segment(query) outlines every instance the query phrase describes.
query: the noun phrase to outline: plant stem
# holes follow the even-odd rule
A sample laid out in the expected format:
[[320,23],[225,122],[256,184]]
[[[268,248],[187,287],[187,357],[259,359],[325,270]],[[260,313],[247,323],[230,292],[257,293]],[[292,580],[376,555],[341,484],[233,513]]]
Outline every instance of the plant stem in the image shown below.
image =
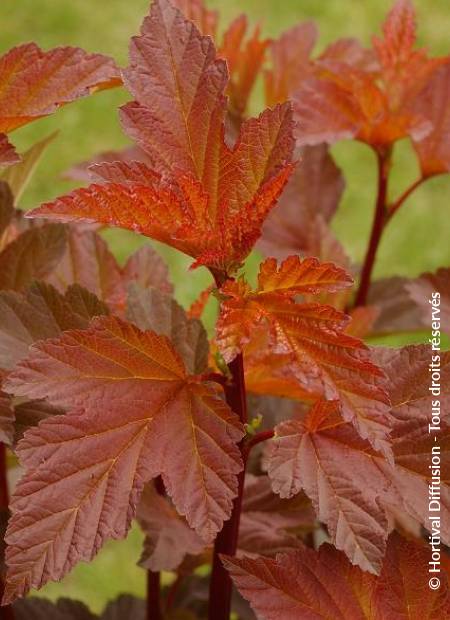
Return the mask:
[[[0,517],[3,521],[3,518],[7,519],[9,512],[9,493],[7,477],[7,459],[6,446],[0,441]],[[0,617],[5,620],[14,620],[14,612],[11,605],[9,605],[4,607],[0,608]],[[0,602],[3,597],[5,588],[5,584],[2,576],[0,573]]]
[[271,430],[262,431],[256,434],[248,440],[245,446],[245,455],[247,460],[249,454],[252,448],[258,444],[274,437],[274,433],[275,433],[274,429],[269,429]]
[[[230,519],[224,525],[215,542],[209,596],[209,620],[229,620],[231,607],[232,581],[220,559],[220,554],[232,555],[236,552],[242,503],[245,472],[245,440],[240,443],[240,448],[244,463],[243,471],[238,475],[238,493],[234,501]],[[247,414],[243,359],[240,353],[228,366],[232,378],[231,383],[225,386],[225,392],[226,400],[231,409],[237,414],[243,424],[247,422]]]
[[405,190],[393,204],[389,207],[388,212],[388,222],[392,217],[396,213],[406,200],[427,178],[421,176]]
[[146,620],[162,620],[161,604],[160,599],[160,573],[158,572],[147,571],[147,611]]
[[380,150],[377,151],[378,173],[378,190],[375,210],[371,234],[361,274],[360,282],[354,303],[354,307],[365,305],[370,286],[373,269],[378,248],[387,219],[387,200],[388,178],[389,174],[391,149]]

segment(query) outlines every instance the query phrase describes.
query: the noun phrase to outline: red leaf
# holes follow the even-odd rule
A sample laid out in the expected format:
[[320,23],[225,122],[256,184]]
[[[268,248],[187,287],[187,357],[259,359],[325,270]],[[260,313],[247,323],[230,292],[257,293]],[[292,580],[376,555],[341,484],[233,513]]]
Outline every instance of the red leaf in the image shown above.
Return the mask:
[[415,140],[420,140],[431,132],[431,124],[422,113],[414,108],[414,100],[435,70],[445,59],[429,59],[423,50],[415,50],[414,12],[409,0],[399,0],[387,18],[384,28],[384,39],[374,38],[374,45],[380,67],[376,74],[370,63],[349,64],[349,57],[343,57],[339,48],[335,48],[336,58],[328,51],[315,65],[315,76],[302,82],[295,96],[295,108],[299,123],[298,137],[301,144],[333,143],[337,140],[353,138],[366,142],[376,148],[383,148],[408,135]]
[[396,276],[374,281],[369,291],[368,302],[371,306],[377,309],[379,313],[378,317],[373,328],[374,334],[390,334],[400,332],[416,331],[427,327],[420,315],[420,310],[415,303],[413,303],[408,293],[413,282],[406,278]]
[[300,545],[299,533],[312,531],[315,527],[315,517],[309,501],[304,495],[300,494],[290,499],[282,499],[273,493],[267,476],[255,476],[246,474],[245,487],[242,511],[240,523],[238,547],[241,553],[251,554],[274,555],[279,552],[289,550]]
[[414,147],[419,158],[422,175],[428,177],[442,173],[450,172],[450,64],[447,64],[436,71],[428,82],[423,90],[419,95],[414,105],[415,109],[432,123],[432,131],[424,137],[414,141]]
[[30,43],[13,48],[0,58],[0,131],[6,133],[31,121],[54,112],[59,106],[89,94],[93,91],[114,86],[120,84],[118,69],[112,60],[99,54],[89,54],[78,48],[65,47],[55,48],[47,52],[42,51],[36,44]]
[[335,213],[343,192],[345,183],[341,172],[334,162],[325,145],[319,145],[315,147],[305,147],[298,151],[300,161],[287,185],[278,205],[269,215],[264,225],[261,239],[258,245],[265,254],[281,259],[293,254],[298,254],[317,257],[321,260],[331,260],[346,268],[349,262],[327,225]]
[[28,354],[29,346],[39,340],[58,336],[63,330],[86,328],[91,317],[109,313],[108,308],[91,294],[77,286],[69,288],[64,296],[58,293],[52,286],[42,283],[36,283],[22,293],[7,291],[0,292],[0,368],[9,370]]
[[[33,213],[63,220],[83,219],[128,228],[173,246],[196,259],[195,266],[204,265],[225,272],[234,270],[249,253],[260,234],[262,223],[279,196],[292,170],[289,164],[293,151],[292,114],[288,104],[264,112],[259,118],[245,121],[236,144],[232,150],[224,142],[225,89],[228,77],[225,63],[217,58],[211,38],[200,35],[196,28],[165,0],[157,0],[152,5],[150,16],[144,20],[141,36],[133,38],[130,52],[131,64],[125,73],[125,83],[137,100],[122,109],[125,129],[145,151],[151,162],[151,168],[121,165],[122,183],[109,183],[79,190],[39,208]],[[165,178],[160,181],[156,173],[164,173]]]
[[178,514],[168,499],[158,494],[152,484],[146,484],[137,512],[137,518],[146,537],[144,543],[144,550],[139,562],[140,566],[148,570],[157,571],[174,571],[181,563],[187,554],[197,555],[202,552],[206,544],[195,531],[190,528],[185,519]]
[[5,166],[9,166],[14,164],[20,161],[20,158],[17,153],[13,145],[10,144],[6,135],[0,132],[0,167]]
[[271,106],[288,100],[304,78],[310,74],[310,56],[318,37],[317,28],[313,22],[305,22],[297,25],[285,32],[276,40],[272,42],[270,49],[272,60],[272,69],[264,71],[266,104]]
[[257,559],[224,557],[223,561],[242,595],[247,599],[258,616],[267,620],[315,620],[321,618],[332,620],[397,620],[401,618],[422,618],[429,620],[446,617],[450,610],[450,601],[447,570],[442,572],[442,586],[434,592],[428,585],[428,568],[429,552],[425,546],[416,542],[406,541],[396,534],[391,536],[381,575],[378,579],[362,572],[349,564],[343,555],[327,544],[321,546],[318,552],[304,549],[291,554],[280,554],[276,560],[261,558]]
[[115,308],[123,307],[125,300],[125,289],[120,268],[112,253],[110,252],[106,243],[97,233],[72,226],[67,232],[67,247],[56,268],[47,280],[52,284],[62,293],[72,284],[78,284]]
[[56,224],[48,224],[41,227],[31,229],[26,231],[5,247],[0,254],[0,289],[8,289],[19,290],[29,285],[35,280],[42,279],[49,275],[63,255],[66,245],[66,236],[64,227]]
[[131,620],[145,620],[146,614],[146,605],[144,600],[128,595],[120,595],[116,600],[109,603],[101,617],[101,620],[124,620],[129,618]]
[[231,116],[237,118],[238,124],[245,114],[251,92],[265,59],[266,50],[269,44],[269,39],[260,39],[260,27],[256,26],[251,36],[245,40],[248,28],[248,21],[246,15],[241,15],[232,22],[224,34],[222,45],[218,54],[226,59],[230,77],[227,92],[230,99],[229,106]]
[[124,284],[128,287],[130,283],[135,283],[140,287],[144,289],[152,287],[169,294],[173,294],[173,287],[169,279],[169,274],[167,265],[152,247],[146,245],[141,248],[131,255],[127,261],[123,270],[123,276]]
[[207,333],[199,320],[189,318],[183,308],[170,296],[154,288],[143,289],[138,285],[130,285],[127,303],[127,319],[133,323],[142,330],[153,330],[159,335],[164,335],[168,337],[183,360],[188,372],[192,374],[200,374],[206,370],[209,350]]
[[[319,401],[308,415],[305,421],[295,420],[284,422],[277,426],[275,442],[271,443],[269,473],[275,491],[283,497],[291,497],[303,488],[312,501],[319,521],[326,523],[331,536],[337,548],[343,550],[352,562],[365,570],[375,573],[379,572],[387,538],[387,520],[378,498],[380,478],[374,469],[363,463],[375,454],[367,451],[367,443],[358,440],[350,426],[342,425],[338,413],[339,408],[336,402]],[[351,470],[358,467],[358,476],[353,475]],[[366,484],[361,484],[363,478]]]
[[16,394],[36,398],[46,397],[51,404],[78,409],[61,419],[49,418],[26,433],[18,448],[19,457],[28,471],[18,485],[11,504],[12,516],[7,534],[8,587],[5,601],[21,596],[31,587],[40,587],[50,579],[59,579],[79,561],[92,559],[107,538],[123,538],[126,534],[144,483],[161,473],[166,488],[180,514],[185,514],[190,525],[207,541],[211,541],[231,512],[232,500],[237,491],[237,474],[242,466],[237,444],[243,435],[238,419],[212,391],[187,375],[183,364],[168,340],[150,331],[144,332],[117,319],[103,317],[94,319],[87,330],[66,332],[58,339],[44,341],[34,346],[28,359],[20,363],[9,377],[8,389]]
[[204,35],[209,35],[214,39],[216,34],[218,23],[218,11],[207,9],[201,0],[174,0],[173,5],[180,9],[186,18],[191,21],[194,22],[199,31]]

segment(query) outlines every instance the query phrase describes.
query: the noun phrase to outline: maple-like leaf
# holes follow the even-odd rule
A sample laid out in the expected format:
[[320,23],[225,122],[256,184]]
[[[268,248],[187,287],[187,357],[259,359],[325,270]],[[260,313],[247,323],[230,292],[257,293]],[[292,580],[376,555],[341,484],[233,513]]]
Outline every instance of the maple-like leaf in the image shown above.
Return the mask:
[[109,317],[94,318],[87,330],[67,331],[58,339],[43,341],[33,346],[30,355],[9,375],[7,389],[17,395],[47,399],[51,404],[76,409],[62,419],[48,418],[35,429],[28,430],[16,450],[27,472],[18,485],[11,504],[12,517],[7,534],[8,588],[5,601],[21,596],[31,587],[40,587],[50,579],[59,579],[79,561],[92,559],[107,538],[123,538],[126,534],[144,483],[160,474],[177,509],[206,541],[211,541],[231,512],[232,500],[237,491],[237,473],[243,468],[237,444],[244,434],[238,419],[212,389],[187,374],[182,361],[167,338]]
[[295,95],[295,108],[299,123],[298,138],[302,144],[332,143],[338,140],[353,138],[366,142],[377,149],[384,148],[399,139],[409,136],[418,141],[430,133],[432,127],[426,116],[412,104],[433,73],[446,60],[441,58],[429,59],[424,51],[415,49],[415,18],[412,4],[407,0],[398,0],[385,21],[382,38],[374,38],[374,47],[379,68],[375,72],[370,65],[352,65],[338,53],[336,59],[329,53],[316,61],[313,76],[301,83]]
[[358,568],[350,565],[343,554],[326,543],[316,552],[306,548],[290,554],[279,554],[275,560],[266,558],[251,559],[225,557],[223,561],[241,594],[249,601],[258,618],[269,620],[325,619],[330,620],[396,620],[402,618],[422,618],[429,620],[446,617],[450,612],[450,600],[447,570],[443,569],[441,588],[433,591],[428,584],[428,569],[429,551],[422,543],[405,540],[395,533],[390,538],[381,574],[378,578],[364,573]]
[[16,602],[13,606],[15,620],[94,620],[99,617],[90,612],[88,608],[83,603],[69,599],[59,599],[56,603],[40,598],[32,597]]
[[228,80],[226,64],[217,58],[212,40],[200,34],[195,26],[165,0],[156,0],[142,26],[141,35],[133,39],[130,48],[130,65],[124,74],[125,84],[136,99],[122,108],[123,127],[145,152],[151,163],[148,167],[121,163],[122,182],[91,185],[40,207],[32,214],[67,221],[78,219],[103,223],[130,229],[173,246],[196,259],[195,266],[205,265],[222,272],[233,271],[249,253],[260,234],[262,223],[279,196],[292,170],[293,130],[292,112],[289,103],[279,106],[243,123],[236,145],[231,148],[224,142],[224,122],[226,107],[224,93]]
[[205,541],[187,524],[186,519],[178,514],[169,499],[158,494],[153,484],[147,484],[142,495],[137,511],[137,519],[145,535],[144,547],[139,563],[143,568],[154,571],[175,570],[181,563],[187,554],[197,555],[201,553],[206,545]]
[[243,279],[226,282],[221,291],[224,297],[217,326],[217,342],[226,361],[230,361],[241,351],[251,344],[252,339],[257,339],[262,329],[270,334],[265,351],[269,353],[273,364],[277,365],[276,356],[282,354],[284,362],[297,377],[299,387],[316,394],[323,394],[326,398],[339,400],[345,419],[352,421],[363,437],[369,437],[377,449],[387,450],[388,423],[386,418],[388,400],[382,385],[382,371],[370,361],[370,355],[361,341],[345,334],[344,330],[348,323],[348,316],[330,306],[313,303],[295,303],[292,298],[299,294],[339,290],[347,287],[353,282],[345,271],[329,263],[321,263],[314,259],[301,259],[290,256],[278,268],[275,259],[268,259],[261,265],[258,280],[258,288],[253,292]]
[[31,121],[54,112],[59,106],[89,94],[93,91],[118,85],[120,82],[118,69],[112,60],[100,54],[88,54],[79,48],[61,47],[45,52],[32,42],[13,48],[0,58],[0,131],[7,133]]
[[13,145],[9,141],[6,135],[0,132],[0,167],[4,167],[9,166],[15,164],[20,161],[20,159]]
[[269,46],[272,59],[272,67],[264,72],[265,84],[265,95],[267,105],[271,106],[288,100],[301,83],[310,73],[310,55],[316,43],[318,35],[317,28],[313,22],[305,22],[297,25],[285,32]]
[[0,291],[0,368],[9,370],[28,354],[29,346],[39,340],[58,336],[62,331],[87,327],[89,320],[95,316],[109,314],[108,308],[91,294],[76,285],[71,287],[62,295],[50,285],[43,283],[35,283],[23,292]]
[[[432,396],[429,390],[429,349],[425,346],[411,346],[400,350],[378,349],[374,351],[374,358],[385,370],[389,378],[389,391],[392,407],[389,418],[391,427],[390,435],[395,465],[390,464],[382,455],[373,451],[368,442],[361,439],[349,424],[345,424],[338,414],[337,403],[319,402],[305,418],[283,422],[276,429],[276,439],[270,444],[269,471],[275,490],[283,497],[289,497],[303,488],[314,504],[319,520],[326,522],[337,546],[346,552],[350,559],[366,570],[378,571],[384,551],[384,544],[387,534],[387,516],[391,506],[400,506],[405,513],[429,528],[428,505],[429,455],[435,442],[428,430]],[[450,426],[447,418],[443,418],[440,436],[442,473],[442,510],[449,516],[450,444]],[[450,357],[447,353],[442,357],[442,407],[448,408]],[[450,530],[447,524],[441,528],[443,541],[449,538]],[[442,518],[444,524],[450,522],[447,516]]]
[[230,77],[227,92],[229,99],[229,110],[231,117],[237,119],[239,124],[245,114],[251,92],[265,59],[265,53],[270,40],[260,38],[260,27],[256,26],[251,36],[247,38],[248,22],[246,15],[242,14],[231,23],[223,35],[223,41],[218,54],[226,59]]
[[6,246],[0,254],[0,289],[8,289],[19,290],[29,285],[35,280],[45,278],[54,269],[64,252],[66,245],[66,236],[64,227],[58,224],[47,224],[26,231]]
[[304,147],[296,152],[300,161],[289,181],[277,205],[269,215],[264,224],[261,238],[257,246],[265,255],[283,259],[290,255],[314,256],[324,261],[332,261],[345,268],[349,267],[349,262],[342,248],[330,229],[328,225],[338,206],[345,186],[343,175],[333,160],[325,144],[312,147]]
[[414,141],[414,147],[419,158],[422,175],[428,177],[450,171],[450,62],[436,71],[416,99],[414,106],[418,113],[423,114],[432,124],[432,131],[423,138]]
[[[419,278],[410,281],[406,284],[406,288],[411,298],[419,308],[422,316],[423,325],[427,326],[431,325],[433,321],[438,321],[442,330],[450,334],[450,268],[440,268],[434,273],[424,273]],[[431,300],[435,299],[436,309],[432,312]]]
[[[358,461],[364,462],[366,447],[362,441],[358,442],[351,426],[341,425],[336,401],[319,401],[308,415],[304,422],[299,420],[286,421],[277,426],[275,440],[270,444],[269,463],[269,474],[275,491],[283,497],[291,497],[303,489],[313,502],[319,521],[326,523],[331,536],[337,547],[345,552],[352,562],[363,569],[374,573],[379,572],[387,538],[387,519],[379,502],[377,490],[378,478],[370,479],[366,472],[365,488],[358,480],[354,480],[351,472],[357,463],[355,458],[351,459],[350,446],[365,453]],[[359,472],[360,477],[364,476],[364,472]],[[338,464],[343,457],[345,462]]]
[[188,317],[184,309],[170,296],[155,288],[148,288],[144,289],[137,284],[130,285],[127,303],[126,318],[142,330],[154,330],[157,334],[167,336],[183,360],[188,372],[192,374],[199,374],[205,371],[207,365],[209,349],[207,334],[201,322],[197,319]]

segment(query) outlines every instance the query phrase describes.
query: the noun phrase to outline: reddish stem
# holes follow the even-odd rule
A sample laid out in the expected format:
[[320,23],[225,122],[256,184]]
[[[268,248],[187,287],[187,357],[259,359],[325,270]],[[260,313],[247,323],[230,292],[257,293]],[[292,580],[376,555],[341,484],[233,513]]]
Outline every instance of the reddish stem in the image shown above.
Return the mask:
[[421,176],[405,190],[393,204],[389,207],[388,212],[388,222],[392,217],[399,209],[407,199],[427,178]]
[[378,192],[371,234],[361,274],[359,288],[355,298],[354,307],[365,306],[370,285],[373,269],[377,252],[384,228],[387,221],[387,196],[388,180],[390,165],[390,159],[391,149],[377,151],[378,171]]
[[[232,580],[220,560],[220,554],[234,555],[237,547],[240,517],[242,506],[243,491],[245,474],[245,440],[240,443],[240,448],[244,463],[243,471],[238,475],[238,493],[234,501],[230,519],[224,525],[215,542],[209,596],[209,620],[229,620],[231,608]],[[228,365],[231,375],[231,382],[225,386],[225,392],[226,400],[231,409],[237,414],[243,424],[247,422],[247,414],[243,359],[241,353]]]
[[245,455],[247,459],[250,452],[252,448],[258,444],[274,437],[274,429],[269,429],[271,430],[262,431],[256,434],[247,440],[245,447]]
[[158,572],[147,571],[147,609],[146,620],[162,620],[161,604],[160,597],[160,573]]
[[171,585],[168,592],[166,599],[166,611],[169,612],[173,608],[175,601],[177,595],[180,587],[183,581],[184,576],[179,574]]
[[[9,515],[9,493],[7,477],[7,457],[6,446],[0,441],[0,514],[4,513],[5,515]],[[14,620],[14,612],[11,606],[0,607],[0,617],[4,620]],[[1,575],[0,576],[0,603],[3,598],[5,588],[5,584]]]
[[[161,607],[161,595],[160,572],[155,572],[148,570],[147,573],[147,589],[146,608],[147,606],[146,620],[162,620],[163,617]],[[161,476],[158,476],[154,481],[155,489],[159,495],[164,496],[166,492],[164,484]]]

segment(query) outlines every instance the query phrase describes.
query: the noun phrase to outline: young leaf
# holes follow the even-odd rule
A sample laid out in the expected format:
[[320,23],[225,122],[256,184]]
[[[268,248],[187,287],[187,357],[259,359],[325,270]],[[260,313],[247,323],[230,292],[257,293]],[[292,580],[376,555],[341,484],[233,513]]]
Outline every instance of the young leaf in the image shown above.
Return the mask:
[[288,620],[324,618],[328,620],[380,620],[407,618],[422,618],[429,620],[446,617],[450,612],[450,601],[447,570],[442,570],[442,586],[437,590],[432,590],[428,584],[428,567],[429,553],[423,544],[402,539],[397,533],[390,537],[386,556],[380,578],[362,573],[359,568],[351,566],[343,555],[327,544],[321,546],[318,553],[306,548],[290,554],[280,554],[276,560],[264,558],[253,559],[224,557],[223,561],[240,592],[247,599],[258,616],[267,620]]
[[233,498],[237,491],[237,473],[243,468],[237,444],[244,434],[238,419],[210,388],[188,375],[181,360],[167,338],[150,331],[144,332],[115,318],[95,318],[87,330],[66,332],[58,339],[44,341],[32,347],[30,355],[10,374],[7,389],[15,394],[36,398],[46,397],[50,403],[76,409],[62,419],[49,418],[26,433],[16,450],[27,472],[18,485],[11,504],[12,517],[7,534],[8,588],[4,600],[11,600],[24,594],[31,587],[40,587],[50,579],[59,579],[79,561],[92,559],[106,539],[125,537],[144,483],[161,474],[166,488],[180,514],[186,515],[189,524],[207,541],[212,540],[230,514]]
[[79,48],[61,47],[44,52],[33,42],[13,48],[0,58],[0,131],[7,133],[29,122],[52,113],[61,105],[75,100],[96,90],[113,87],[120,84],[119,71],[112,60],[99,54],[88,54]]
[[304,78],[311,73],[310,56],[318,36],[317,28],[313,22],[305,22],[297,25],[285,32],[277,39],[271,43],[270,50],[272,58],[272,68],[264,72],[266,105],[272,106],[288,100]]
[[227,92],[230,100],[229,105],[231,117],[237,119],[238,125],[245,115],[250,95],[262,66],[265,58],[265,53],[269,43],[269,39],[260,39],[260,29],[257,25],[250,37],[245,40],[248,29],[248,18],[243,14],[234,20],[225,32],[219,54],[226,59],[230,77]]
[[432,130],[427,136],[414,141],[414,147],[419,158],[422,175],[428,177],[438,174],[450,172],[450,63],[447,64],[435,71],[423,90],[418,96],[414,105],[417,112],[424,115],[432,124]]
[[[312,303],[295,304],[291,297],[300,293],[316,293],[322,290],[335,291],[349,286],[351,280],[345,271],[335,266],[310,259],[300,260],[297,256],[284,260],[277,273],[273,259],[268,259],[261,265],[256,292],[252,291],[243,280],[226,282],[221,291],[225,298],[221,305],[221,313],[217,325],[217,340],[219,348],[227,361],[232,360],[239,351],[245,350],[262,330],[269,332],[268,350],[276,366],[276,356],[281,354],[297,377],[300,387],[339,401],[345,418],[353,423],[362,437],[370,439],[376,449],[387,450],[388,421],[386,417],[388,400],[382,385],[382,371],[370,361],[370,356],[362,342],[343,333],[349,318],[344,314],[329,306]],[[312,276],[306,267],[313,264]],[[323,276],[323,286],[319,282]]]
[[40,227],[33,228],[26,231],[5,247],[0,254],[0,289],[20,290],[31,284],[35,280],[43,279],[55,268],[64,253],[66,245],[66,237],[65,228],[58,224],[47,224]]
[[204,35],[210,35],[214,40],[217,30],[219,15],[217,11],[206,8],[202,0],[174,0],[173,5],[177,7],[184,15],[190,21],[194,22],[199,31]]
[[313,145],[322,142],[332,143],[341,139],[354,138],[365,142],[377,149],[384,148],[399,139],[409,136],[418,141],[430,133],[432,126],[423,112],[414,108],[414,100],[436,69],[445,59],[429,59],[424,51],[414,49],[415,40],[414,11],[409,0],[398,0],[385,22],[383,38],[374,38],[374,46],[380,67],[375,73],[370,66],[351,65],[339,56],[335,59],[328,53],[316,63],[313,77],[303,81],[295,95],[295,109],[302,126],[298,136],[301,143]]
[[[145,19],[139,36],[133,39],[130,50],[130,66],[125,72],[125,84],[137,100],[122,108],[122,119],[125,130],[149,156],[152,170],[140,164],[140,182],[133,167],[127,183],[108,183],[79,190],[35,210],[33,214],[68,221],[80,218],[130,229],[173,246],[196,259],[195,266],[205,265],[222,272],[233,271],[249,253],[260,234],[262,223],[279,196],[292,170],[293,128],[291,108],[286,104],[264,112],[256,119],[250,119],[243,124],[236,144],[232,149],[224,142],[225,90],[228,78],[225,62],[217,58],[211,38],[204,36],[165,0],[156,0],[152,5],[150,16]],[[158,173],[165,174],[164,178],[156,181]]]

